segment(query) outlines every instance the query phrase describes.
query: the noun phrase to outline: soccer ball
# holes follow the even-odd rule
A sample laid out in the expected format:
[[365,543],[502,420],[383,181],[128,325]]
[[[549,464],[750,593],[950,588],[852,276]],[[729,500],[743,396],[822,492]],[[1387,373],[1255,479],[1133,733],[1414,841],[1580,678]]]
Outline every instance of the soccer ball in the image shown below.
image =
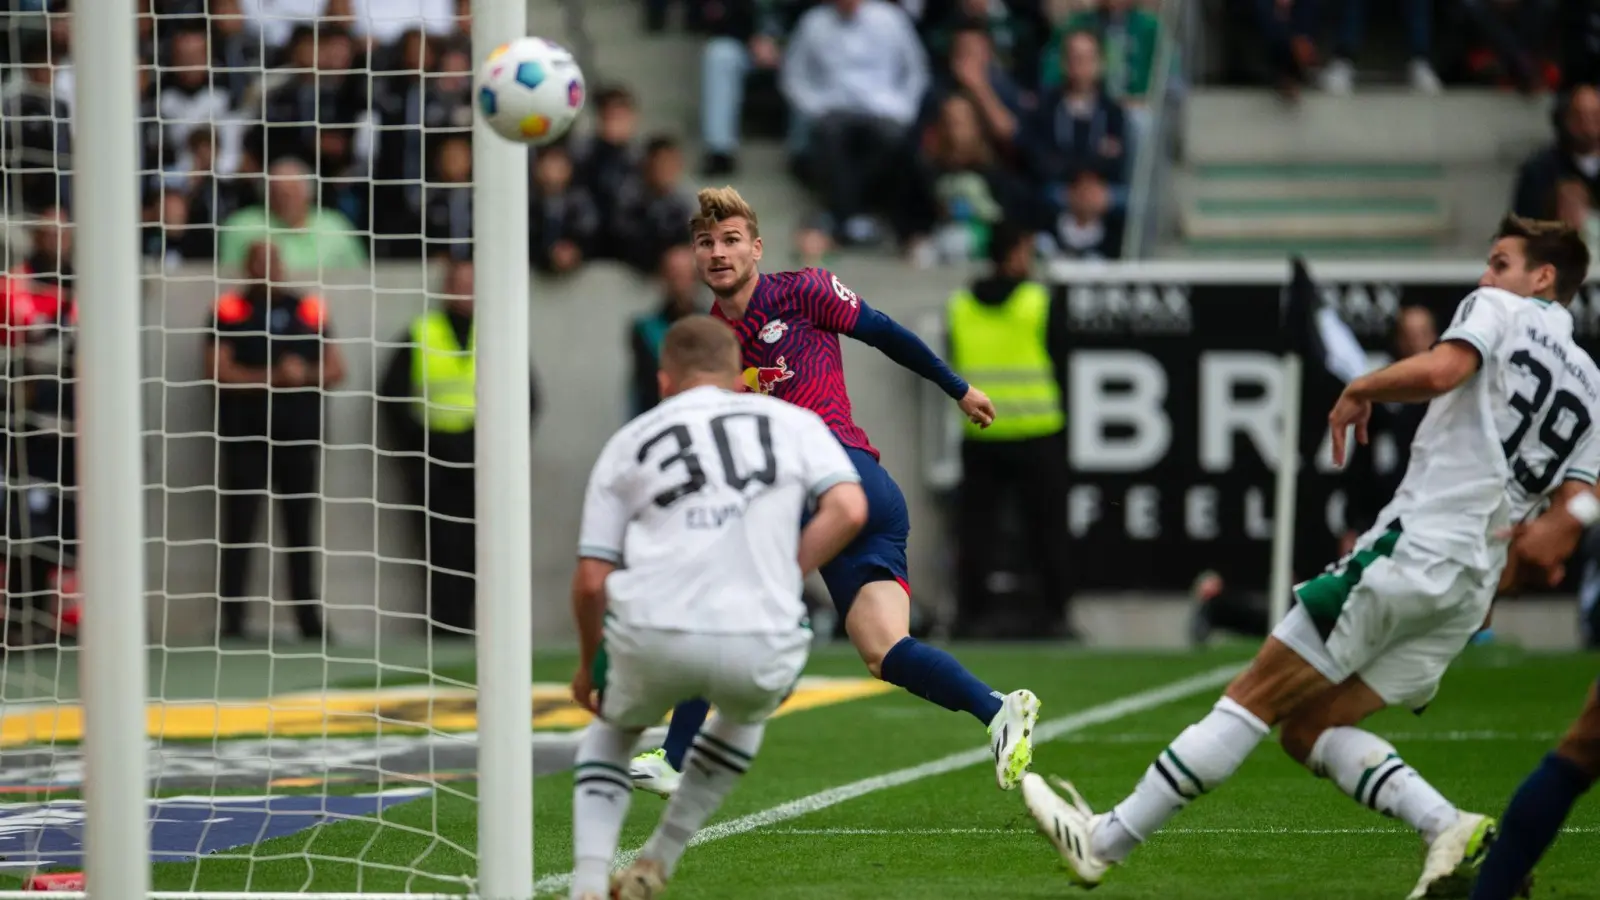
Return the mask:
[[502,45],[491,52],[482,64],[475,80],[478,113],[496,133],[509,140],[540,146],[555,142],[566,133],[583,108],[585,100],[584,77],[572,54],[560,45],[540,37],[523,37]]

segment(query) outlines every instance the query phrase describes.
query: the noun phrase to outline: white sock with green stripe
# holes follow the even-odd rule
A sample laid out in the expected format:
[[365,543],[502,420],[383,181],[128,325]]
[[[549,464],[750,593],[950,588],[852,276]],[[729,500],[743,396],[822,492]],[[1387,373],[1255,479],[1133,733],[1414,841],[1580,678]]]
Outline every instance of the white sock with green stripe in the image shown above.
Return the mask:
[[1266,724],[1238,703],[1224,696],[1204,719],[1184,730],[1152,763],[1132,794],[1102,820],[1092,836],[1092,853],[1106,861],[1118,862],[1194,799],[1216,787],[1232,775],[1270,730]]
[[1385,815],[1406,821],[1430,843],[1458,819],[1457,808],[1400,758],[1392,745],[1374,734],[1353,727],[1335,727],[1324,731],[1315,743],[1306,764],[1317,775],[1331,779],[1346,793],[1360,803]]
[[594,719],[584,733],[576,752],[574,772],[574,878],[570,897],[577,898],[587,894],[608,897],[610,867],[618,846],[620,831],[631,803],[633,788],[627,764],[638,735],[618,728],[600,719]]
[[715,812],[743,775],[761,745],[765,723],[737,724],[714,714],[701,729],[685,759],[682,781],[670,801],[657,828],[640,851],[640,857],[661,862],[668,877],[672,874],[691,838]]

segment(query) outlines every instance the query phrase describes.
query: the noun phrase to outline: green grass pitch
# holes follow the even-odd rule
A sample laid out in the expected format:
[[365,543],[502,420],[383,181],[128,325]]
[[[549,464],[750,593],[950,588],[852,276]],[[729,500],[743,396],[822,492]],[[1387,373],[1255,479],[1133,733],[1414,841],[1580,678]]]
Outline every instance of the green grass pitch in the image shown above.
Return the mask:
[[[667,896],[673,900],[758,896],[772,900],[844,900],[848,898],[1054,898],[1073,894],[1051,846],[1035,832],[1017,793],[1002,793],[994,786],[992,765],[980,763],[860,796],[832,807],[691,848]],[[1419,871],[1423,844],[1403,824],[1379,817],[1303,771],[1268,740],[1231,781],[1200,800],[1140,850],[1094,894],[1096,900],[1304,898],[1354,900],[1404,897]],[[1573,717],[1600,668],[1595,656],[1525,654],[1510,647],[1473,648],[1456,664],[1439,696],[1423,716],[1392,710],[1371,721],[1372,730],[1390,737],[1404,757],[1462,808],[1498,815],[1516,785]],[[463,891],[463,885],[417,877],[411,870],[470,877],[474,862],[456,847],[473,848],[476,807],[465,796],[436,795],[393,808],[378,820],[336,824],[256,846],[247,858],[157,865],[154,886],[169,890]],[[983,729],[969,718],[896,692],[791,715],[774,721],[754,768],[713,822],[725,822],[826,790],[985,745]],[[1044,723],[1249,658],[1247,646],[1190,654],[1098,653],[1032,646],[955,648],[970,668],[1000,689],[1028,686],[1042,698]],[[1204,714],[1221,689],[1209,690],[1105,720],[1038,746],[1034,770],[1071,776],[1098,809],[1119,801],[1170,737]],[[1580,805],[1540,871],[1535,897],[1576,898],[1600,894],[1600,799]],[[571,869],[571,776],[553,773],[536,781],[535,872],[542,879]],[[624,850],[641,844],[665,803],[652,795],[636,794],[622,840]],[[809,669],[813,674],[858,675],[859,665],[845,646],[817,653]],[[537,678],[565,680],[572,660],[545,656],[536,663]]]

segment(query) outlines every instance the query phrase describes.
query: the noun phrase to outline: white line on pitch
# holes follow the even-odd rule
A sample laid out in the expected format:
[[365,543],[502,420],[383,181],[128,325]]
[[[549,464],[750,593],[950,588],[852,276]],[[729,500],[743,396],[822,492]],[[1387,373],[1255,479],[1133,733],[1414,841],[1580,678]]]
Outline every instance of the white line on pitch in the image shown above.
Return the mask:
[[[822,810],[856,798],[962,769],[992,759],[991,751],[986,746],[956,753],[934,760],[833,788],[762,811],[726,821],[704,829],[690,841],[693,846],[749,832]],[[1229,664],[1039,724],[1035,729],[1034,742],[1042,743],[1094,726],[1117,720],[1219,687],[1236,675],[1242,664]],[[540,878],[535,885],[535,894],[564,891],[571,883],[572,872]],[[637,850],[620,853],[616,865],[626,865],[637,855]]]
[[[857,828],[795,828],[769,829],[762,833],[770,835],[819,836],[889,836],[996,835],[1031,834],[1033,830],[1031,826],[1012,828],[915,828],[893,829]],[[1329,828],[1247,827],[1179,827],[1163,829],[1159,834],[1165,835],[1180,834],[1206,835],[1210,834],[1251,835],[1264,836],[1398,834],[1408,834],[1410,829],[1398,826],[1385,827]],[[1562,829],[1564,833],[1600,833],[1600,826],[1574,826]]]
[[[1563,736],[1564,732],[1515,732],[1484,730],[1461,730],[1455,731],[1420,732],[1384,732],[1383,737],[1392,742],[1424,743],[1429,742],[1467,742],[1490,741],[1523,742],[1544,742],[1553,741]],[[1063,737],[1064,742],[1082,744],[1164,744],[1173,740],[1173,733],[1132,733],[1080,734]]]

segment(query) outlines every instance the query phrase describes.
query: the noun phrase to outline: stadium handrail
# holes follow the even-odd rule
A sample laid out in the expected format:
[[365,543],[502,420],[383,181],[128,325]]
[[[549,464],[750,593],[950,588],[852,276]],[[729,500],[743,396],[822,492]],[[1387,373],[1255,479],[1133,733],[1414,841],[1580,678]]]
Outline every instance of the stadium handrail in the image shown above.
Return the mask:
[[1157,75],[1152,80],[1146,102],[1150,117],[1149,127],[1136,149],[1125,220],[1122,259],[1140,259],[1145,255],[1147,242],[1152,244],[1164,211],[1161,193],[1154,189],[1165,173],[1169,159],[1171,114],[1177,110],[1169,102],[1169,93],[1173,79],[1181,74],[1185,59],[1178,51],[1191,23],[1194,5],[1178,0],[1162,0],[1156,15],[1161,25],[1153,67]]

